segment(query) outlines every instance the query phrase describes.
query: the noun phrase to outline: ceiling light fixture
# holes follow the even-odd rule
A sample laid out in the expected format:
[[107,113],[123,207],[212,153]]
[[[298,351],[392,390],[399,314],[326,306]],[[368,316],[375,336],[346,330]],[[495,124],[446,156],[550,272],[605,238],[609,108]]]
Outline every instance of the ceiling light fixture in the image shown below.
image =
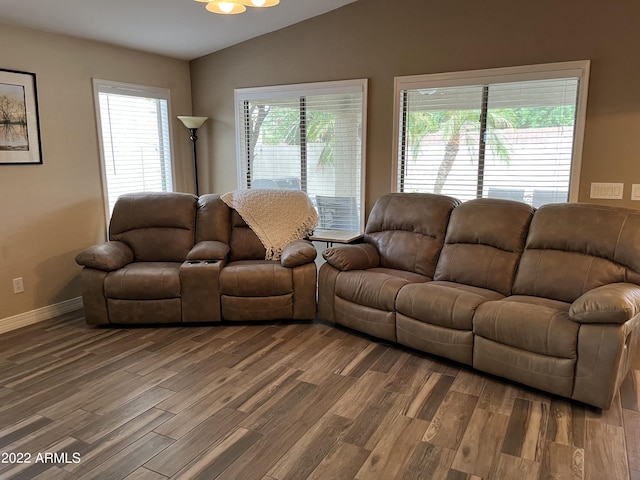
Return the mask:
[[280,0],[194,0],[198,2],[206,3],[206,10],[210,12],[221,14],[239,14],[244,12],[247,10],[247,6],[261,8],[274,6],[279,4]]

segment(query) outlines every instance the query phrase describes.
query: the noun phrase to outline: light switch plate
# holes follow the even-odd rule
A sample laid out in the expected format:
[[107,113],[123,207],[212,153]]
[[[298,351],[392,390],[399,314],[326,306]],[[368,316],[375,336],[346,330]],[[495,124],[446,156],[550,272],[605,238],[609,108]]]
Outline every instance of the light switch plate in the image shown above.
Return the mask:
[[624,183],[591,183],[590,198],[595,199],[623,199]]
[[640,184],[634,184],[632,185],[631,196],[631,200],[640,200]]

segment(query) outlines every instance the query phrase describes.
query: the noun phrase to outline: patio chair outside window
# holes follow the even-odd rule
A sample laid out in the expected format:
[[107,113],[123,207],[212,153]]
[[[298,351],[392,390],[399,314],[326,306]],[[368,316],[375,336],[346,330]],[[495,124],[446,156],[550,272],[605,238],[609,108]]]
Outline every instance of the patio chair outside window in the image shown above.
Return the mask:
[[355,197],[337,197],[316,195],[316,205],[320,219],[319,229],[332,230],[359,231],[360,227],[359,215]]

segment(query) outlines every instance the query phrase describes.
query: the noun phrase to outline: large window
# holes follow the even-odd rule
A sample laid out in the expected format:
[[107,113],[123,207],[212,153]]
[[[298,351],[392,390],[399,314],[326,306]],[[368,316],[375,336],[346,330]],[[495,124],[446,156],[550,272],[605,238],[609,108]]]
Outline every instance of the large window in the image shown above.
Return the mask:
[[589,61],[442,74],[399,77],[395,79],[395,134],[397,139],[394,176],[397,191],[442,193],[464,200],[482,197],[497,197],[524,201],[536,207],[546,203],[576,200],[581,157],[581,150],[586,102]]
[[307,193],[318,208],[321,229],[358,230],[363,229],[364,162],[367,80],[346,81],[240,89],[235,90],[237,121],[238,183],[241,188],[254,188],[298,189]]
[[98,80],[94,80],[98,128],[100,138],[104,193],[106,200],[107,217],[109,217],[117,198],[124,193],[147,191],[173,191],[171,151],[169,129],[169,90]]

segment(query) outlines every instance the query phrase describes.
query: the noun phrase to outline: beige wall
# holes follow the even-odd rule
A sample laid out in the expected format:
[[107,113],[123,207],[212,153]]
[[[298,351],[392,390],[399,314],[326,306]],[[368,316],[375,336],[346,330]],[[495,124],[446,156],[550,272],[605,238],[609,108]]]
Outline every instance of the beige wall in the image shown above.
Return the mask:
[[[99,151],[94,110],[92,78],[96,78],[170,88],[172,115],[191,113],[189,64],[185,62],[71,38],[1,25],[0,30],[0,68],[32,72],[37,74],[43,164],[19,166],[0,165],[0,320],[81,296],[78,278],[79,268],[73,260],[79,250],[104,239],[105,225],[100,170]],[[174,121],[175,155],[177,166],[177,189],[189,190],[192,183],[190,145],[185,129]],[[12,278],[23,277],[25,293],[13,295]]]
[[401,3],[387,0],[360,0],[336,11],[204,57],[192,62],[192,80],[194,107],[198,113],[212,117],[200,138],[203,155],[211,159],[203,178],[204,192],[223,192],[237,188],[235,150],[233,89],[242,87],[361,78],[369,78],[369,103],[366,193],[368,211],[377,197],[391,190],[393,84],[394,76],[468,70],[587,59],[591,60],[590,86],[579,201],[588,201],[590,182],[620,182],[625,184],[625,199],[603,203],[640,208],[640,202],[629,200],[631,184],[640,182],[640,2],[633,0],[606,2],[591,0],[516,2],[509,0],[459,0],[454,2],[407,0]]

